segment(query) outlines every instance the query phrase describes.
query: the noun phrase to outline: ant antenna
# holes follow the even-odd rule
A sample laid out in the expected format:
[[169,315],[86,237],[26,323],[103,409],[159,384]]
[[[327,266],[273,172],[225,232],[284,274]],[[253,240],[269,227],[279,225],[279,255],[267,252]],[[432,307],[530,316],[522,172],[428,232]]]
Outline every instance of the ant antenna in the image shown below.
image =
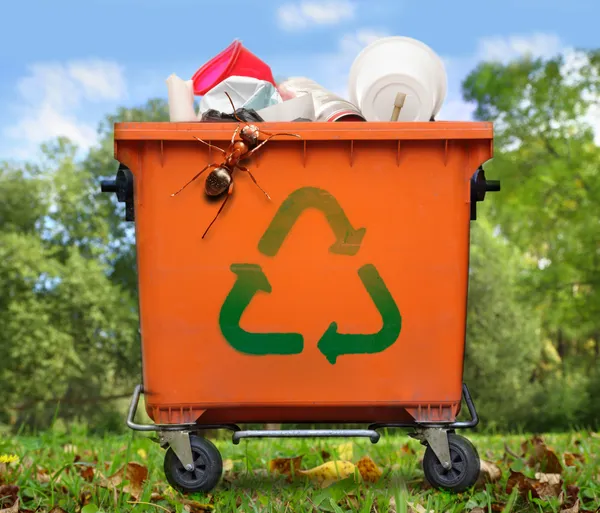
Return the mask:
[[240,122],[240,123],[244,123],[244,121],[239,118],[236,113],[236,109],[234,104],[229,94],[225,90],[225,95],[227,95],[233,109],[233,114],[236,120]]

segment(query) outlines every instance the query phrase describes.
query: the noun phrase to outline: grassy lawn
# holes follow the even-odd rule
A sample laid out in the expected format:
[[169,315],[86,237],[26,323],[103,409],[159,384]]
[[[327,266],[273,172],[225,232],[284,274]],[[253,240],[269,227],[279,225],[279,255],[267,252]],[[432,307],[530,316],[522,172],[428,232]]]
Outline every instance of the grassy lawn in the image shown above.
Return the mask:
[[[0,512],[40,511],[92,513],[98,511],[200,512],[204,511],[327,512],[462,512],[540,511],[569,512],[595,511],[600,505],[600,435],[587,432],[543,436],[536,446],[521,448],[532,436],[483,436],[463,432],[476,446],[482,459],[489,463],[484,470],[481,482],[468,492],[457,494],[432,490],[425,482],[420,464],[425,448],[408,437],[384,433],[380,442],[374,446],[367,440],[294,440],[253,440],[234,446],[228,438],[215,441],[223,457],[225,470],[221,482],[212,493],[183,496],[167,485],[162,470],[164,451],[147,436],[132,433],[104,438],[89,437],[82,431],[70,434],[49,432],[36,437],[3,437],[0,441],[0,457],[6,461],[14,454],[20,460],[0,464]],[[370,457],[381,471],[375,482],[366,482],[359,472],[329,484],[304,475],[287,476],[270,471],[270,460],[301,456],[301,469],[310,469],[331,460],[346,460],[356,463],[365,456]]]

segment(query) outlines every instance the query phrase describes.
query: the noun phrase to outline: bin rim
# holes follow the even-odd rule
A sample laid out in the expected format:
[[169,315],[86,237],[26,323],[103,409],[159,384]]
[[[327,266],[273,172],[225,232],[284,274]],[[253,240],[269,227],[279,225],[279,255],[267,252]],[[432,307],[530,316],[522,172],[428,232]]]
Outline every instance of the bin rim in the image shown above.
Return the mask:
[[[493,140],[493,122],[473,122],[437,121],[435,122],[350,122],[321,123],[317,122],[269,122],[253,123],[269,132],[293,132],[301,135],[301,140],[282,137],[273,140],[281,142],[322,141],[396,140]],[[214,141],[229,141],[237,123],[231,122],[218,123],[208,122],[187,122],[183,123],[167,122],[120,122],[114,124],[114,141],[136,140],[183,141],[193,141],[195,136]]]

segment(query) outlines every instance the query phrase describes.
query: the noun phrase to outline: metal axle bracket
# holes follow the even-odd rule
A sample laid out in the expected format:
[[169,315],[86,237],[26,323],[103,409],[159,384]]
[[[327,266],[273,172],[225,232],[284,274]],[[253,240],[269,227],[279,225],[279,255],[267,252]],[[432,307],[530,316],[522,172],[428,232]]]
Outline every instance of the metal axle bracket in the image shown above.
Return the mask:
[[175,454],[181,462],[186,470],[191,471],[195,469],[191,447],[191,444],[189,435],[189,431],[162,431],[158,433],[161,446],[170,446],[173,450]]
[[445,470],[450,470],[452,467],[448,437],[448,433],[446,429],[440,428],[426,428],[420,427],[416,429],[415,433],[410,434],[411,437],[420,440],[421,443],[429,445]]

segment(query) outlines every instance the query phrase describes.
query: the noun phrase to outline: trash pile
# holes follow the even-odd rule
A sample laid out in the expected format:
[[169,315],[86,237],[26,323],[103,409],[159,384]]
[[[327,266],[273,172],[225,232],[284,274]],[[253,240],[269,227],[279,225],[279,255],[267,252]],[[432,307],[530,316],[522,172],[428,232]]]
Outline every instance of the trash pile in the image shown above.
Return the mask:
[[[360,52],[351,66],[348,85],[349,101],[337,95],[307,77],[293,77],[276,84],[270,67],[236,40],[219,54],[207,62],[187,82],[173,73],[167,80],[170,118],[171,122],[213,122],[236,121],[236,116],[246,122],[275,121],[304,121],[325,122],[350,121],[434,121],[444,102],[447,91],[447,76],[442,60],[430,47],[420,41],[407,37],[393,36],[378,39]],[[195,96],[201,96],[199,112],[195,111],[194,102]]]

